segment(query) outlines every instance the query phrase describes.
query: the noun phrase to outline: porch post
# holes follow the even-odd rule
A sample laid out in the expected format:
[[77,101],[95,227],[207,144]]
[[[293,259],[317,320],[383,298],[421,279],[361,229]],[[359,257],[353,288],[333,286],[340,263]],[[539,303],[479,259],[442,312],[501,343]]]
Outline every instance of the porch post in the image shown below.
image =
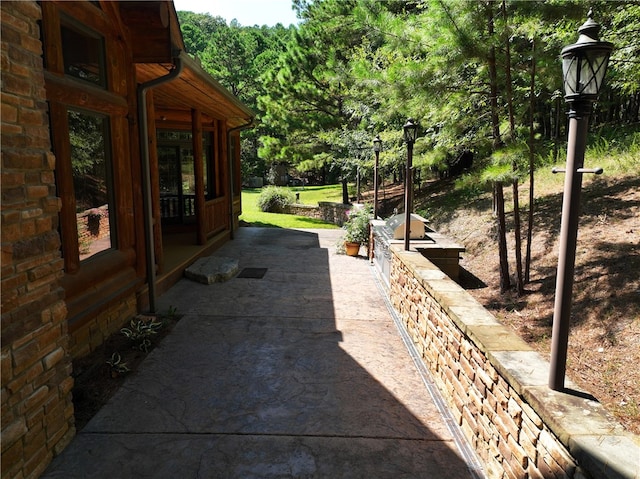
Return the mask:
[[192,137],[194,161],[195,187],[196,198],[195,199],[195,205],[197,225],[197,244],[202,245],[206,244],[207,238],[207,226],[205,201],[204,178],[203,151],[202,145],[203,141],[202,135],[201,116],[200,110],[192,109]]

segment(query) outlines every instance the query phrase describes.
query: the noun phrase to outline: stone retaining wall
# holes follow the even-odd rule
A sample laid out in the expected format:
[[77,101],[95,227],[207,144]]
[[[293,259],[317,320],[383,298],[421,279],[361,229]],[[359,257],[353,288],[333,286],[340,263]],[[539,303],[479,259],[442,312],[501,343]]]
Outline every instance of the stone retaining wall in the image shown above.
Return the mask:
[[[549,363],[509,329],[501,324],[477,301],[419,253],[392,246],[392,256],[390,299],[459,425],[483,463],[489,478],[549,479],[559,477],[600,479],[616,478],[637,479],[640,475],[640,445],[638,437],[627,433],[599,403],[574,394],[553,391],[548,388]],[[577,390],[575,385],[567,380],[567,388]]]
[[343,225],[347,218],[347,212],[354,206],[349,204],[336,203],[332,202],[319,202],[318,207],[309,205],[295,204],[287,207],[285,212],[291,214],[319,219],[328,222],[333,223],[339,226]]

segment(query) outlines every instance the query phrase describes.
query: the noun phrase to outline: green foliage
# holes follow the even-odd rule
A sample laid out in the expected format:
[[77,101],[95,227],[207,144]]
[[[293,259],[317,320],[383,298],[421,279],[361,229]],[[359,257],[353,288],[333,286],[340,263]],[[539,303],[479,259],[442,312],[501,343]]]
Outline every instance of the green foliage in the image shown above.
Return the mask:
[[167,318],[171,320],[176,318],[178,314],[177,309],[175,306],[170,305],[168,309],[166,314]]
[[368,242],[369,236],[369,222],[373,214],[373,209],[370,205],[366,205],[359,208],[355,208],[348,212],[348,220],[343,224],[344,234],[344,241],[363,244]]
[[142,316],[131,319],[129,328],[121,328],[120,332],[135,343],[137,348],[142,351],[147,352],[151,344],[150,337],[158,332],[163,326],[163,322],[156,321],[154,317],[140,317]]
[[110,367],[112,376],[116,376],[124,374],[130,371],[130,370],[126,363],[122,361],[121,355],[117,352],[114,352],[110,359],[106,360],[106,362]]
[[294,203],[295,199],[295,195],[288,189],[275,186],[266,186],[262,191],[258,199],[258,205],[261,211],[275,213],[282,213],[286,208]]
[[[260,78],[263,73],[272,69],[279,57],[284,51],[286,43],[294,31],[294,27],[286,28],[279,24],[273,27],[241,26],[236,21],[228,25],[222,17],[213,17],[209,15],[180,11],[178,13],[185,44],[189,53],[201,60],[203,68],[261,117],[264,116],[258,104],[258,98],[267,95],[271,85]],[[281,134],[279,129],[275,131],[265,123],[260,121],[256,128],[241,132],[241,156],[243,177],[256,176],[264,176],[267,166],[274,158],[259,157],[258,151],[264,138]]]
[[384,141],[380,162],[385,171],[400,171],[407,151],[401,140],[402,125],[410,115],[421,124],[421,139],[415,144],[414,161],[416,168],[441,168],[465,148],[475,152],[474,168],[488,165],[487,177],[496,177],[492,153],[506,144],[522,142],[532,129],[533,137],[517,160],[517,170],[524,172],[530,148],[536,157],[554,164],[562,153],[566,127],[561,65],[557,58],[562,47],[574,42],[590,6],[603,27],[601,38],[615,43],[604,89],[591,117],[593,125],[637,125],[638,119],[637,96],[640,74],[640,43],[636,26],[640,21],[638,2],[596,1],[589,5],[577,0],[487,2],[332,0],[293,0],[302,22],[296,27],[244,27],[205,15],[179,12],[186,46],[201,58],[204,68],[258,113],[261,124],[255,129],[242,135],[243,174],[263,176],[271,163],[282,160],[302,171],[329,173],[351,179],[357,168],[371,168],[371,139],[378,133]]
[[[240,219],[244,222],[248,223],[252,226],[256,226],[290,228],[312,228],[333,229],[338,227],[334,224],[317,219],[289,214],[275,213],[268,213],[262,212],[258,206],[257,201],[262,190],[260,189],[242,189],[242,207],[243,211]],[[340,201],[341,197],[341,185],[331,185],[319,187],[289,188],[293,192],[299,190],[302,204],[317,205],[318,201]]]
[[515,175],[511,168],[511,166],[506,164],[495,164],[485,169],[481,177],[482,182],[487,183],[502,183],[504,184],[513,182]]

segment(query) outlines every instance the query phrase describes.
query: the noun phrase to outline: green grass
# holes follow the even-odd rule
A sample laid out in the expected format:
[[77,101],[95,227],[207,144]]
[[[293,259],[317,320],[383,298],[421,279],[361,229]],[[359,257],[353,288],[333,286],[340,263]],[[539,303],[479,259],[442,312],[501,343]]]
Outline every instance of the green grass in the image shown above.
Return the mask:
[[[242,213],[240,219],[254,226],[289,228],[318,228],[327,229],[338,228],[336,225],[312,218],[286,214],[272,213],[266,213],[261,211],[257,206],[257,202],[261,189],[258,188],[254,189],[242,189]],[[317,205],[319,201],[342,202],[342,193],[341,184],[336,185],[304,187],[293,187],[288,188],[295,193],[299,193],[300,196],[299,203],[309,205]]]
[[317,205],[319,201],[336,202],[342,203],[342,188],[340,184],[333,184],[335,185],[317,186],[295,187],[288,188],[295,194],[299,194],[299,203],[307,205]]

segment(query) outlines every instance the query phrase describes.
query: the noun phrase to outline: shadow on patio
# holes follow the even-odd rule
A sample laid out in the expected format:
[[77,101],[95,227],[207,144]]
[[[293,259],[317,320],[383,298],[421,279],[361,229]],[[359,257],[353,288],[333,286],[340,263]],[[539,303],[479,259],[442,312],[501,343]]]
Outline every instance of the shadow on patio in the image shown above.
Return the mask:
[[236,238],[214,254],[240,259],[240,268],[267,268],[263,278],[236,278],[208,286],[183,279],[159,299],[160,310],[175,306],[184,317],[171,334],[154,350],[139,369],[54,462],[44,477],[211,477],[272,478],[279,477],[471,478],[479,472],[461,458],[452,434],[433,401],[400,336],[365,259],[336,255],[334,246],[341,230],[291,230],[241,227]]

